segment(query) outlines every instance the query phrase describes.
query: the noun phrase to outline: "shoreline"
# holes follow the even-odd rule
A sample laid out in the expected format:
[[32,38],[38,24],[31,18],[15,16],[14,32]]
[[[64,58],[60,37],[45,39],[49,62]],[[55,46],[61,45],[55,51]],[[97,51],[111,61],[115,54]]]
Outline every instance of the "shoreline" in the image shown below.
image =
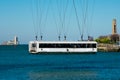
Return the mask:
[[[98,43],[98,52],[120,52],[120,46],[111,44],[108,44]],[[23,45],[28,46],[28,44],[19,44],[17,45],[0,45],[1,46],[15,46],[13,47],[18,46],[25,46]]]
[[99,43],[98,46],[98,52],[120,52],[120,46],[113,44],[107,44]]

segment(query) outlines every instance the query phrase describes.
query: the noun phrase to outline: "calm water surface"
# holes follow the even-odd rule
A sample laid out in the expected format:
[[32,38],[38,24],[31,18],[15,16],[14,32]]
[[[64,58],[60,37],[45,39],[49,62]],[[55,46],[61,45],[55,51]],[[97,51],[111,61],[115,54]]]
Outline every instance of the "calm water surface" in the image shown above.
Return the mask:
[[55,54],[31,54],[28,52],[28,48],[26,45],[23,45],[19,46],[0,46],[0,80],[102,80],[100,79],[107,80],[120,80],[120,53],[111,52],[109,53],[105,53],[99,52],[95,54],[57,54],[59,55]]

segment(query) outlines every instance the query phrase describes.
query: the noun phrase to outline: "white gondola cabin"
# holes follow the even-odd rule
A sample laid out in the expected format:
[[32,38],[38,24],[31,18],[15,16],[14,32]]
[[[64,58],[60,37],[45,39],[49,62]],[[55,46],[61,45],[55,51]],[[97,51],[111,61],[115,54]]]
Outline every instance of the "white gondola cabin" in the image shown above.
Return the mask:
[[94,53],[97,52],[97,42],[93,41],[30,41],[29,44],[29,52],[32,53],[55,53],[53,52],[60,53],[92,53],[90,52]]

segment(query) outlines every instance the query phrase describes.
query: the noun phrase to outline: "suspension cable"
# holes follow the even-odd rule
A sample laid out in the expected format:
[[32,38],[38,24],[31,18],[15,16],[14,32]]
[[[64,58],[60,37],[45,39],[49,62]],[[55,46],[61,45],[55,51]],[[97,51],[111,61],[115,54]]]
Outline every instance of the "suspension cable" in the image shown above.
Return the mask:
[[40,0],[38,0],[38,6],[39,4],[38,9],[39,7],[38,11],[39,9],[38,13],[39,11],[39,17],[38,15],[39,21],[38,19],[39,23],[38,22],[39,27],[38,25],[39,29],[40,39],[42,40],[43,39],[42,26],[43,15],[43,11],[42,6],[43,8],[42,3],[44,3]]
[[38,39],[37,35],[38,37],[38,30],[36,26],[37,26],[36,19],[36,13],[34,13],[35,8],[34,10],[35,6],[35,1],[33,0],[31,2],[31,7],[32,19],[33,24],[34,28],[35,38],[37,41]]
[[46,24],[48,16],[48,12],[50,7],[49,8],[50,0],[48,2],[48,6],[46,10],[47,10],[45,16],[45,18],[43,26],[46,27]]
[[[87,25],[88,13],[88,0],[81,0],[83,1],[80,0],[80,3],[82,11],[82,20],[83,18],[82,23],[82,36],[81,36],[83,39],[85,32],[88,34]],[[85,30],[86,28],[86,32]]]
[[[57,17],[56,18],[54,13],[55,13],[53,10],[54,10],[53,7],[54,6],[50,7],[53,9],[51,9],[52,11],[52,14],[54,21],[57,31],[58,39],[60,42],[60,37],[59,33],[58,22],[57,24],[58,20],[56,19]],[[55,8],[56,7],[54,7],[54,8]],[[57,8],[58,10],[58,7]]]
[[88,13],[87,15],[88,11],[88,0],[86,0],[85,3],[85,9],[84,18],[83,22],[84,20],[83,24],[84,24],[83,28],[83,32],[82,35],[84,32],[86,27],[86,31],[87,29],[87,24],[86,26],[87,22],[87,17]]
[[[80,35],[80,36],[82,36],[81,31],[80,26],[79,20],[76,7],[75,5],[75,1],[73,0],[73,4],[75,11],[77,22]],[[82,37],[81,37],[81,41],[82,39]]]
[[[95,0],[93,0],[93,3],[91,8],[92,8],[91,12],[92,10],[90,18],[90,24],[91,22],[90,27],[92,27],[93,25],[93,20],[94,12]],[[92,28],[88,29],[90,30]],[[90,33],[87,34],[90,35]]]
[[[59,4],[58,0],[57,1],[57,5],[59,18],[59,24],[60,26],[62,22],[61,15],[62,17],[62,13],[60,12],[62,12],[60,8],[60,4],[59,6],[58,2]],[[60,40],[61,32],[61,28],[58,28],[59,34],[58,38],[59,36],[59,40]],[[60,0],[60,1],[61,1],[62,0]],[[61,7],[62,7],[62,6],[61,5]]]
[[67,0],[66,5],[64,10],[63,23],[64,36],[64,37],[66,41],[66,35],[65,30],[65,26],[66,14],[68,6],[69,0]]

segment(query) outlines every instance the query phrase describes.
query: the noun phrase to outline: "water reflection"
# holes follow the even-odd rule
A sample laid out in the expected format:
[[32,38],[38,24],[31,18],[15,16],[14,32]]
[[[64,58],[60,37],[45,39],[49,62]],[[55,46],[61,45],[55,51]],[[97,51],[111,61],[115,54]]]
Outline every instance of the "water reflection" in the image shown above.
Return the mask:
[[29,75],[30,80],[78,80],[85,79],[83,80],[88,79],[97,79],[97,73],[95,71],[91,71],[86,70],[82,71],[53,71],[47,72],[49,71],[41,72],[30,72]]

